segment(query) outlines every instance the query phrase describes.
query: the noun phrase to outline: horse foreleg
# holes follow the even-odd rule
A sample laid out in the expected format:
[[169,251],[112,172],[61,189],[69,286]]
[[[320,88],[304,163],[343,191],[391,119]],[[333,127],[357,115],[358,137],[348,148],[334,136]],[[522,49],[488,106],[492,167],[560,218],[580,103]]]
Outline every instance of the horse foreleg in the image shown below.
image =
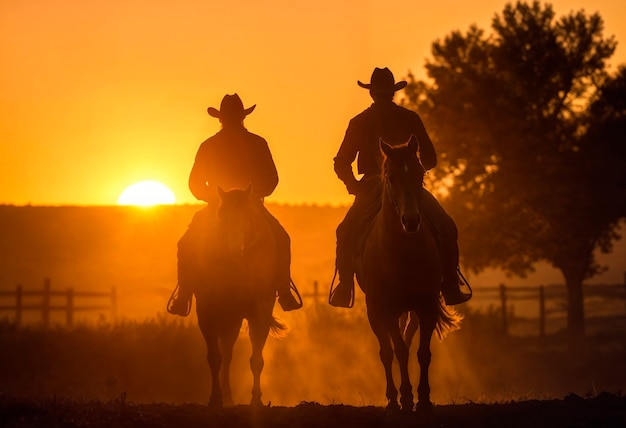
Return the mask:
[[436,323],[436,319],[432,316],[425,320],[423,315],[420,319],[421,323],[420,340],[417,357],[420,369],[420,377],[417,391],[418,393],[418,398],[417,409],[419,410],[432,411],[432,404],[430,400],[429,369],[432,356],[430,346],[432,336]]
[[224,405],[229,406],[233,405],[232,393],[230,383],[230,368],[232,360],[234,345],[238,336],[241,325],[239,322],[239,324],[235,324],[227,329],[221,337],[222,349],[221,381],[222,400]]
[[211,381],[212,385],[209,406],[216,408],[222,407],[223,403],[219,377],[222,361],[222,357],[219,349],[217,337],[212,335],[209,337],[205,334],[205,339],[207,346],[207,359],[211,374]]
[[409,412],[413,410],[413,398],[412,387],[410,380],[408,367],[409,351],[404,341],[401,331],[398,327],[397,321],[393,320],[389,328],[391,339],[393,343],[396,357],[399,364],[401,378],[400,389],[400,401],[402,410]]
[[374,333],[379,343],[379,356],[384,368],[386,381],[386,397],[388,401],[387,409],[393,411],[398,409],[397,394],[397,390],[394,383],[392,369],[393,355],[393,351],[387,329],[384,323],[368,312],[368,316],[372,330]]
[[251,405],[262,405],[261,395],[262,395],[260,382],[261,374],[264,366],[263,351],[269,332],[269,322],[262,322],[249,320],[249,331],[252,348],[252,354],[250,360],[250,366],[253,376],[253,385],[251,393]]

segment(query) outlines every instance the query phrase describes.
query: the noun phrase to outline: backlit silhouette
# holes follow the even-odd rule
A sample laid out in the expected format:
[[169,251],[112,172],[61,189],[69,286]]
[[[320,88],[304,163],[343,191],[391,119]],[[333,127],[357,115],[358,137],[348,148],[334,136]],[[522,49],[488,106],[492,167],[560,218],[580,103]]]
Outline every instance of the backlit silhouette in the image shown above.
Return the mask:
[[[238,94],[224,95],[219,110],[213,107],[207,109],[209,115],[219,119],[223,127],[218,133],[204,141],[199,148],[189,178],[189,188],[197,199],[207,202],[207,206],[195,215],[187,231],[178,242],[178,284],[168,304],[167,308],[170,313],[186,317],[190,312],[193,292],[207,285],[198,280],[198,272],[204,269],[206,261],[199,255],[207,235],[211,233],[211,227],[217,204],[217,186],[224,189],[245,188],[248,184],[252,184],[252,198],[257,202],[259,212],[263,214],[270,225],[277,243],[276,277],[274,282],[281,306],[286,311],[300,308],[302,303],[290,276],[291,253],[290,248],[290,237],[281,225],[263,205],[263,199],[272,193],[278,183],[278,174],[267,143],[263,138],[248,131],[244,126],[244,118],[255,109],[256,105],[245,109]],[[297,301],[292,293],[292,289],[298,297]]]
[[[420,155],[427,170],[433,168],[437,162],[436,152],[421,119],[418,114],[394,103],[394,93],[407,85],[406,81],[395,82],[392,72],[387,68],[376,68],[372,74],[370,83],[357,82],[360,87],[368,89],[374,102],[370,107],[353,118],[350,122],[343,141],[334,160],[334,168],[337,175],[344,183],[349,193],[356,195],[354,203],[337,229],[336,269],[339,275],[339,283],[333,291],[331,283],[330,305],[344,307],[351,307],[354,300],[354,270],[353,259],[357,241],[363,229],[380,207],[380,188],[374,179],[381,173],[381,155],[378,144],[380,137],[393,146],[407,141],[412,134],[416,135],[420,142]],[[424,212],[435,229],[442,266],[442,293],[447,304],[453,305],[465,302],[471,297],[471,291],[467,294],[461,291],[458,271],[459,257],[456,225],[434,197],[427,191],[423,190],[422,204]],[[351,165],[357,159],[358,172],[364,176],[360,181],[355,178]]]
[[382,187],[382,207],[361,244],[362,250],[355,264],[358,283],[366,295],[367,314],[371,327],[379,342],[380,348],[380,357],[384,367],[387,385],[386,394],[389,409],[398,408],[397,393],[392,374],[392,364],[394,351],[400,367],[400,403],[403,410],[409,411],[413,410],[413,395],[408,370],[409,350],[404,340],[399,320],[405,312],[411,311],[419,318],[420,342],[417,355],[420,368],[420,378],[418,388],[418,409],[432,409],[428,372],[431,359],[430,342],[434,330],[442,337],[448,332],[458,328],[461,318],[452,308],[446,307],[441,296],[441,278],[443,268],[433,227],[425,219],[421,208],[424,192],[422,185],[425,171],[417,155],[418,149],[418,140],[413,134],[407,144],[393,147],[380,140],[380,146],[384,156],[382,167],[382,180],[376,184]]
[[261,405],[260,378],[264,363],[262,352],[269,332],[278,333],[286,327],[273,316],[276,290],[278,242],[260,205],[253,197],[252,189],[242,190],[219,191],[221,202],[217,215],[215,230],[204,251],[207,262],[202,278],[202,285],[195,290],[198,322],[207,345],[207,356],[212,378],[212,387],[209,405],[215,407],[232,404],[229,371],[234,346],[244,319],[248,322],[252,351],[250,365],[253,375],[253,383],[251,404]]

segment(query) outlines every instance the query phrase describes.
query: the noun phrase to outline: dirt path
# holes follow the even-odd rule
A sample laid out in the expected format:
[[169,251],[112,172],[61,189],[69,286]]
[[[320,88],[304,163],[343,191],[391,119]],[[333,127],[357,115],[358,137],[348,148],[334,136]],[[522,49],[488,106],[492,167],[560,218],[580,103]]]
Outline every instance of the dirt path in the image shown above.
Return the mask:
[[387,414],[384,409],[377,407],[358,407],[339,405],[324,406],[316,403],[302,403],[294,407],[266,407],[255,409],[245,406],[237,406],[216,411],[199,404],[170,405],[166,404],[144,404],[113,402],[72,402],[53,399],[35,402],[12,400],[0,396],[0,427],[12,427],[167,427],[242,428],[246,427],[305,428],[323,427],[328,428],[423,427],[455,428],[492,427],[530,427],[534,428],[585,427],[626,428],[626,397],[601,392],[596,398],[586,399],[573,395],[558,400],[489,404],[472,403],[459,405],[436,406],[434,417],[415,414]]

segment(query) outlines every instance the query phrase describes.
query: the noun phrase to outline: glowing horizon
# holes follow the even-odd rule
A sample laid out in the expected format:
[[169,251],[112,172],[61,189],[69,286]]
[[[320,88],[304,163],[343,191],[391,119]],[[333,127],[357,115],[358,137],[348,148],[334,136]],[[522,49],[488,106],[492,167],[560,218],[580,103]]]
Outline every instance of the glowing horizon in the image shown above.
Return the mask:
[[[471,3],[459,1],[433,3],[397,0],[381,4],[351,0],[345,2],[289,3],[269,10],[261,3],[247,0],[235,9],[227,3],[185,0],[175,3],[159,0],[62,3],[45,0],[38,2],[4,2],[0,12],[0,90],[3,94],[0,103],[3,166],[0,170],[0,204],[25,205],[115,205],[121,188],[150,176],[170,187],[178,204],[198,203],[187,188],[188,175],[200,143],[220,129],[218,120],[207,115],[207,106],[219,107],[223,94],[237,92],[246,106],[258,105],[245,122],[248,129],[268,140],[281,181],[267,201],[288,204],[349,205],[353,200],[333,172],[333,161],[350,119],[372,103],[367,92],[355,83],[369,79],[373,67],[388,66],[399,81],[412,72],[417,78],[425,78],[424,65],[432,43],[456,30],[466,32],[473,23],[488,32],[493,15],[501,13],[507,0],[489,0]],[[557,17],[582,9],[588,14],[599,12],[605,23],[605,36],[614,35],[619,43],[611,64],[613,69],[626,61],[622,43],[626,43],[626,2],[611,0],[553,0],[552,4]]]

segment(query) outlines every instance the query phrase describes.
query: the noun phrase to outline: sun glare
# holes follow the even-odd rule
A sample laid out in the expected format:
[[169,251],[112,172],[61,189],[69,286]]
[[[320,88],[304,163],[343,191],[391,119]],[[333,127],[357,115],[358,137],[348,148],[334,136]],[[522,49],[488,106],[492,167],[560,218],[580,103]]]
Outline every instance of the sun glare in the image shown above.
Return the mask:
[[150,180],[146,180],[131,185],[122,192],[118,199],[117,203],[120,205],[130,205],[147,207],[157,205],[175,204],[175,197],[172,191],[165,185],[157,181]]

